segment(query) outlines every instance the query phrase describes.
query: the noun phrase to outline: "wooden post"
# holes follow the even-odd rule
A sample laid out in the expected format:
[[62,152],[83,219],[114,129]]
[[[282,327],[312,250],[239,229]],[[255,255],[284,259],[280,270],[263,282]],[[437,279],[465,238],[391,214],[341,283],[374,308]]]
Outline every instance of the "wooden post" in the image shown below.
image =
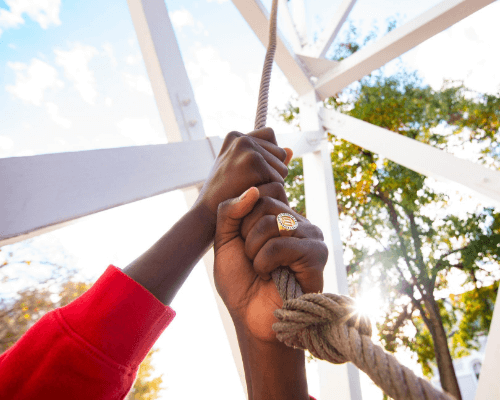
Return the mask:
[[[329,256],[324,275],[324,292],[348,294],[347,278],[343,258],[343,248],[340,233],[335,189],[332,169],[330,148],[325,135],[319,146],[320,150],[303,155],[304,181],[307,218],[322,230],[329,252]],[[351,364],[336,365],[323,361],[316,361],[319,363],[320,393],[321,400],[358,400],[362,398],[359,376],[359,371]],[[300,98],[300,120],[301,128],[307,130],[320,130],[316,93],[313,91]]]

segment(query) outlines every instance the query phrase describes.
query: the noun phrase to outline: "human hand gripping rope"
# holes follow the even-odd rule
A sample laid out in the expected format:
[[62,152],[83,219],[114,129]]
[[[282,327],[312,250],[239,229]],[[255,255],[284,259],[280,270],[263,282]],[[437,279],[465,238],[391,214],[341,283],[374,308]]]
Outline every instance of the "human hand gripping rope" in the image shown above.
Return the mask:
[[[291,347],[307,350],[315,357],[336,364],[351,362],[364,372],[389,396],[397,400],[429,400],[433,399],[454,400],[452,396],[435,388],[427,381],[418,377],[409,369],[401,365],[394,356],[388,353],[371,341],[371,324],[368,318],[357,313],[354,299],[344,295],[313,293],[304,294],[290,269],[280,267],[272,272],[272,278],[284,303],[282,308],[273,313],[280,320],[272,326],[278,339]],[[268,96],[273,60],[276,49],[277,0],[273,0],[270,19],[269,40],[261,81],[255,126],[255,130],[265,127],[267,114]],[[298,227],[298,221],[289,214],[281,214],[276,218],[281,235],[287,235]]]

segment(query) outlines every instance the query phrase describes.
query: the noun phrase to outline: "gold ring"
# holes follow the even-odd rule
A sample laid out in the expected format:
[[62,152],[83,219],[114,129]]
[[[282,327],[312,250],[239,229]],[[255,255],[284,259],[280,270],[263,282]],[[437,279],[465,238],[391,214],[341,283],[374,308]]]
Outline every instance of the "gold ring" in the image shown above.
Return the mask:
[[297,220],[293,215],[286,213],[280,213],[277,217],[277,222],[280,235],[285,236],[291,235],[293,230],[297,230],[298,224]]

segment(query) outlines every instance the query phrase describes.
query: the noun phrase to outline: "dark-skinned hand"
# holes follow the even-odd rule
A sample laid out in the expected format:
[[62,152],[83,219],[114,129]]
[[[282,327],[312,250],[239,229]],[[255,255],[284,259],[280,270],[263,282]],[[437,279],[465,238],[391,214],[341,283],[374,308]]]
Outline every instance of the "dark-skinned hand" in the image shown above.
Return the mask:
[[195,206],[202,206],[207,210],[215,224],[219,204],[228,199],[236,197],[251,187],[273,182],[284,185],[284,178],[289,174],[285,163],[289,162],[292,154],[290,149],[286,150],[278,146],[274,132],[271,128],[265,128],[245,134],[237,132],[231,132],[226,136],[219,154],[211,171],[201,190]]
[[[321,230],[306,219],[289,208],[286,201],[286,196],[282,185],[272,183],[258,188],[251,188],[239,198],[228,200],[220,204],[218,211],[217,225],[214,246],[215,253],[214,274],[216,287],[235,323],[240,325],[254,337],[264,342],[278,342],[271,325],[278,320],[272,315],[276,309],[281,308],[283,304],[270,273],[279,266],[288,266],[293,272],[304,293],[321,292],[323,288],[323,271],[328,255],[328,249],[324,242]],[[283,212],[290,213],[297,218],[299,225],[289,238],[280,236],[275,216]]]

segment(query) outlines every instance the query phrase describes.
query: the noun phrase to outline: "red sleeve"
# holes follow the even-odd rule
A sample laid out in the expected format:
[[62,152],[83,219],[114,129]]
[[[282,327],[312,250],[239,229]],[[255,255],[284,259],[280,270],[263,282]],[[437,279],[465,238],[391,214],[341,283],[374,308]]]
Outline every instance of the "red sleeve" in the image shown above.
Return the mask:
[[71,399],[76,400],[123,399],[130,390],[136,377],[138,367],[159,337],[175,316],[175,312],[169,307],[164,305],[146,289],[115,267],[111,265],[90,289],[68,305],[47,313],[23,335],[19,341],[0,357],[0,398],[23,400],[54,400]]

